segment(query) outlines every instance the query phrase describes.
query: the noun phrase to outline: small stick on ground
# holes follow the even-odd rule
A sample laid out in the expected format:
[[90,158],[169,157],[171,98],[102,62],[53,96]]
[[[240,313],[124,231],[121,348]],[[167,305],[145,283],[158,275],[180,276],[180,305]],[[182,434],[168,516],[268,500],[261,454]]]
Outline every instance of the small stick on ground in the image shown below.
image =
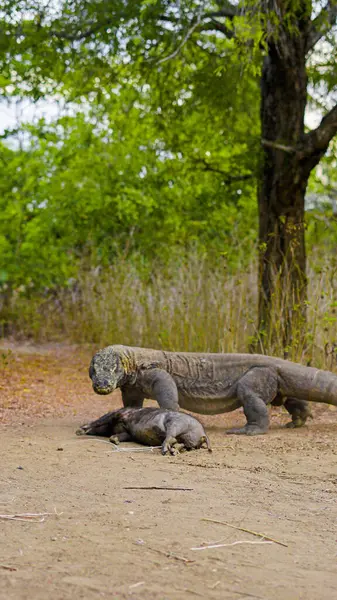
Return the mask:
[[161,490],[180,491],[193,491],[193,488],[170,487],[161,486],[126,486],[128,487],[124,487],[121,489],[130,490]]
[[178,591],[182,591],[183,592],[192,594],[197,596],[205,598],[204,597],[204,595],[191,589],[187,588],[174,588]]
[[0,519],[9,520],[28,522],[40,523],[45,521],[45,516],[55,515],[58,516],[63,513],[57,513],[55,509],[55,512],[51,513],[48,512],[44,513],[31,513],[9,514],[11,515],[5,514],[0,514]]
[[210,589],[214,589],[222,582],[219,580],[217,581],[213,584],[209,586]]
[[[80,436],[79,435],[80,439],[90,441],[95,441],[108,444],[111,445],[111,442],[107,441],[108,440],[103,440],[99,438],[92,436],[88,436],[82,435],[84,436]],[[77,441],[76,442],[77,444]]]
[[190,563],[194,563],[195,561],[180,556],[170,551],[165,551],[158,549],[152,547],[146,546],[147,549],[151,551],[156,552],[165,556],[168,558],[172,558],[176,560],[184,562],[186,564]]
[[146,583],[144,582],[146,581],[140,581],[136,583],[129,586],[129,588],[130,590],[138,587]]
[[226,547],[238,545],[241,544],[252,544],[256,545],[267,544],[271,544],[274,542],[270,541],[258,541],[244,540],[241,540],[230,543],[227,543],[208,545],[197,547],[195,547],[189,548],[194,551],[201,550]]
[[45,518],[43,517],[40,519],[25,518],[21,518],[16,516],[8,516],[0,515],[0,519],[17,521],[26,522],[37,523],[41,523],[45,521]]
[[210,522],[227,526],[244,532],[249,533],[255,536],[263,538],[271,542],[281,545],[281,546],[288,547],[288,545],[280,541],[261,533],[255,532],[251,530],[234,525],[227,522],[212,519],[208,518],[202,518],[201,520],[203,521]]
[[2,564],[0,564],[0,568],[5,569],[3,570],[13,571],[17,571],[17,568],[15,567],[10,566]]

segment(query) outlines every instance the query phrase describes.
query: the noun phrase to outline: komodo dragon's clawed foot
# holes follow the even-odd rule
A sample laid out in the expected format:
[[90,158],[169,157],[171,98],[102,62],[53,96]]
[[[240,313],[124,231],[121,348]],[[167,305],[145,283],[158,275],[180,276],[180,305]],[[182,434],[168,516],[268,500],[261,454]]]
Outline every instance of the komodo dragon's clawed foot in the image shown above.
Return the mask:
[[187,450],[186,446],[182,443],[178,443],[174,445],[175,454],[177,454],[182,453],[187,451]]
[[80,428],[75,431],[77,432],[75,432],[77,436],[85,435],[90,434],[91,428],[91,423],[84,425],[80,427]]
[[246,435],[250,436],[261,435],[267,433],[267,430],[257,427],[259,426],[253,426],[249,425],[241,428],[233,428],[225,432],[229,435],[235,434],[233,435]]
[[287,398],[284,404],[286,409],[292,417],[292,421],[285,425],[286,428],[298,428],[304,426],[308,418],[314,419],[312,413],[306,401],[295,399],[297,398]]
[[117,445],[121,444],[120,443],[120,441],[118,435],[112,435],[111,437],[110,435],[109,441],[114,444]]
[[285,424],[285,428],[293,429],[294,428],[298,428],[304,426],[305,422],[304,423],[301,419],[297,419],[292,421],[291,421]]
[[299,417],[293,418],[293,420],[287,423],[286,422],[285,428],[297,428],[305,426],[308,417],[309,418],[313,419],[313,418],[312,414],[310,414],[304,417]]
[[182,450],[183,452],[182,448],[185,448],[184,444],[178,444],[176,438],[170,437],[171,438],[166,438],[163,443],[161,448],[161,452],[164,456],[168,453],[172,455],[173,456],[179,454]]

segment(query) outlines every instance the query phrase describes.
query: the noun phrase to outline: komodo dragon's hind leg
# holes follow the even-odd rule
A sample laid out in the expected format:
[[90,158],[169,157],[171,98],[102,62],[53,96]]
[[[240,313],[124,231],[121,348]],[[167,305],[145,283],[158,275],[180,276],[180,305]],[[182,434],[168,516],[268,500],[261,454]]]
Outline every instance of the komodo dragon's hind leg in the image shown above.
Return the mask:
[[296,428],[301,427],[305,424],[308,417],[313,418],[308,402],[304,400],[300,400],[295,398],[288,397],[284,403],[285,408],[292,417],[292,421],[286,424],[286,427],[291,428]]
[[278,381],[276,373],[271,369],[267,367],[253,367],[238,381],[236,393],[238,399],[242,405],[248,423],[242,428],[235,428],[226,432],[229,434],[237,434],[256,435],[266,433],[269,426],[269,417],[267,404],[273,401],[277,394]]

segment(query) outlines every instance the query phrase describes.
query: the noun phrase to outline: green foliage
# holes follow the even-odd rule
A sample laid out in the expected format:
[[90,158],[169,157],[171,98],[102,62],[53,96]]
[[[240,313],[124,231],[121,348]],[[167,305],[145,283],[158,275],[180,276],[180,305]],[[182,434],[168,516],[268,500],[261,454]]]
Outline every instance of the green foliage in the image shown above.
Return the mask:
[[[238,160],[247,161],[247,147],[243,144],[235,144],[226,151],[215,137],[210,143],[197,133],[192,140],[200,146],[192,155],[178,150],[180,136],[184,138],[190,125],[192,133],[196,116],[191,113],[184,132],[174,134],[171,148],[164,137],[160,138],[157,123],[139,95],[129,90],[118,94],[98,120],[98,108],[94,117],[87,119],[80,113],[72,117],[64,117],[49,126],[41,120],[36,126],[25,127],[30,138],[25,149],[14,151],[2,146],[0,157],[1,183],[1,200],[0,243],[3,251],[0,269],[3,283],[31,288],[51,287],[65,284],[76,275],[77,266],[85,261],[97,265],[110,264],[117,255],[137,254],[149,263],[155,255],[164,264],[173,252],[182,253],[193,246],[218,256],[227,251],[232,266],[245,262],[247,249],[255,236],[255,178],[240,181],[232,178],[231,171],[239,173]],[[224,171],[215,172],[208,170],[208,156],[212,154],[220,161]]]
[[315,261],[319,269],[326,256],[331,256],[331,260],[332,264],[336,264],[336,255],[335,250],[337,242],[337,142],[335,138],[330,144],[329,151],[320,164],[310,177],[307,195],[307,239],[309,251],[314,247],[316,252],[316,259]]
[[[245,260],[247,249],[256,235],[256,213],[254,202],[258,128],[256,86],[255,78],[246,76],[240,101],[240,110],[232,110],[238,84],[244,80],[242,66],[229,55],[227,78],[215,52],[192,46],[175,63],[167,62],[164,69],[146,70],[143,61],[151,61],[153,50],[151,43],[144,55],[144,35],[159,42],[163,51],[169,51],[169,34],[157,35],[153,19],[166,8],[160,3],[128,4],[128,35],[126,44],[117,36],[120,54],[113,60],[116,49],[104,27],[74,43],[78,30],[73,28],[71,14],[77,15],[80,4],[72,3],[61,19],[38,30],[40,74],[47,72],[69,98],[87,94],[86,82],[90,81],[90,108],[86,102],[74,117],[62,118],[50,127],[41,121],[37,126],[28,128],[30,137],[29,148],[18,153],[25,164],[24,177],[36,185],[33,201],[19,185],[20,211],[30,211],[30,220],[22,229],[20,240],[15,249],[20,269],[9,274],[15,286],[32,282],[36,288],[63,284],[76,275],[77,266],[84,261],[99,265],[108,265],[117,255],[136,254],[148,265],[155,255],[164,263],[173,254],[183,254],[193,246],[216,256],[228,253],[230,264],[239,264]],[[115,2],[103,16],[101,5],[93,3],[87,6],[86,21],[102,23],[124,7]],[[21,75],[35,96],[46,92],[38,84],[39,78],[31,80],[30,73],[38,73],[33,65]],[[52,26],[54,32],[66,28],[67,34],[62,43],[62,59],[58,60],[53,44],[59,39],[46,34]],[[24,33],[21,42],[29,53],[29,44],[37,41],[30,28],[38,27],[35,20],[23,24]],[[67,52],[78,43],[75,61],[67,62]],[[7,209],[12,201],[10,190],[2,196]],[[31,170],[35,160],[41,172],[37,178]],[[118,72],[120,79],[118,85],[111,82],[112,74]],[[66,66],[59,78],[56,72],[58,63]],[[135,64],[123,63],[132,51]],[[54,66],[48,61],[49,52],[54,55]],[[215,47],[221,42],[214,38],[211,45]],[[11,68],[18,73],[15,58]],[[216,87],[211,83],[216,70]],[[15,44],[12,25],[11,45]],[[14,243],[7,251],[14,253]],[[227,42],[221,41],[225,53]],[[148,81],[144,86],[145,69]],[[131,23],[137,17],[137,27]]]
[[[233,43],[211,31],[195,32],[205,38],[200,45],[195,36],[188,45],[183,43],[190,20],[200,12],[199,2],[182,2],[180,18],[170,2],[78,2],[52,4],[5,1],[3,26],[6,34],[2,39],[3,76],[0,82],[5,96],[28,95],[36,99],[58,91],[68,100],[76,101],[73,117],[63,117],[51,124],[41,121],[33,126],[24,126],[26,142],[23,149],[8,153],[10,176],[3,177],[3,226],[0,230],[0,244],[3,248],[2,280],[12,287],[24,286],[23,290],[66,285],[75,278],[80,264],[108,265],[118,256],[135,255],[148,271],[154,256],[164,264],[173,255],[182,256],[193,247],[217,260],[225,254],[229,265],[233,268],[246,262],[256,236],[256,211],[254,199],[258,164],[258,62],[244,63],[236,53]],[[16,214],[8,240],[1,236],[8,226],[12,211]],[[180,46],[175,60],[159,61]],[[165,15],[172,21],[177,30],[174,36]],[[0,169],[7,174],[7,165],[2,160]],[[247,34],[242,24],[242,41]]]

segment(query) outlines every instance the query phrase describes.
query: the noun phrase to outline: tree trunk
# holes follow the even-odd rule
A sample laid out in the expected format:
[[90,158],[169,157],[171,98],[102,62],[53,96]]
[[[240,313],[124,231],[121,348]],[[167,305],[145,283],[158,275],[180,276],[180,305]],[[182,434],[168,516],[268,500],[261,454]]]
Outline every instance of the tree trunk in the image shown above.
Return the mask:
[[282,29],[276,41],[269,44],[269,50],[264,62],[261,86],[261,114],[263,158],[258,196],[259,214],[259,237],[260,251],[259,274],[260,293],[259,300],[259,324],[260,340],[266,335],[270,343],[277,332],[277,342],[282,344],[284,349],[292,343],[292,334],[291,323],[294,323],[294,315],[299,314],[305,320],[306,280],[306,261],[304,237],[304,198],[310,171],[306,168],[297,150],[304,138],[304,118],[307,81],[305,65],[305,48],[306,40],[303,34],[286,32]]

